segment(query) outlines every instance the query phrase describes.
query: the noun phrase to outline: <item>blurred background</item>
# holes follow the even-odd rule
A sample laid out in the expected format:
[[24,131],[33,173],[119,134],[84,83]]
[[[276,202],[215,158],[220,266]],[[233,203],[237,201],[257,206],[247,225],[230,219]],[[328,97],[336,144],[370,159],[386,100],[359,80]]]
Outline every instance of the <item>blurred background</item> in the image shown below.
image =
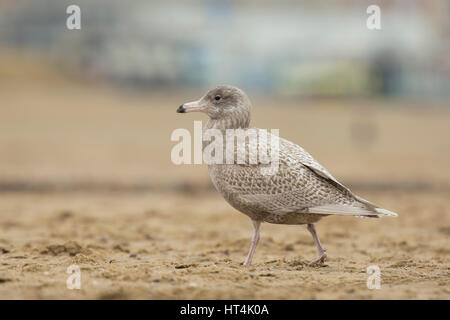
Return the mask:
[[[192,121],[202,117],[177,115],[173,112],[180,103],[198,98],[208,89],[219,84],[232,84],[245,90],[254,102],[254,124],[266,128],[279,128],[282,135],[305,147],[341,179],[354,183],[409,184],[446,184],[450,175],[447,169],[450,158],[449,126],[450,76],[450,3],[444,0],[422,1],[375,1],[381,8],[381,30],[370,30],[366,27],[367,7],[373,3],[365,1],[210,1],[134,1],[130,3],[106,0],[86,1],[19,0],[0,2],[0,131],[0,188],[7,189],[55,184],[60,185],[126,184],[144,188],[192,184],[208,184],[206,169],[200,166],[175,166],[170,162],[171,132],[179,126],[193,130]],[[81,30],[68,30],[66,8],[73,3],[81,8]]]
[[[130,1],[94,0],[1,0],[0,13],[0,298],[177,298],[270,298],[274,299],[359,298],[429,298],[448,299],[449,295],[450,169],[450,0],[351,0],[333,1],[244,0]],[[253,270],[240,269],[249,244],[252,228],[248,218],[232,209],[212,188],[206,165],[174,165],[171,160],[172,131],[181,127],[193,132],[193,120],[208,120],[204,114],[175,114],[178,105],[201,97],[205,91],[220,84],[232,84],[247,92],[253,104],[252,124],[256,127],[280,130],[280,135],[304,147],[341,182],[363,197],[399,214],[399,219],[358,219],[329,217],[318,225],[319,234],[329,253],[329,265],[319,269],[301,267],[317,253],[309,233],[298,226],[265,225]],[[383,269],[383,290],[367,290],[365,267],[376,263]],[[83,271],[83,290],[66,290],[67,265],[78,263]],[[68,5],[78,5],[81,10],[81,30],[69,30],[66,25]],[[381,30],[367,29],[368,6],[376,4],[381,8]]]
[[[203,1],[135,1],[126,4],[121,1],[54,1],[50,0],[22,1],[2,1],[0,40],[3,46],[25,53],[43,57],[69,75],[94,79],[119,86],[146,90],[166,87],[205,89],[217,83],[233,83],[248,90],[276,95],[311,97],[337,97],[390,96],[416,98],[448,99],[450,94],[449,20],[450,4],[446,1],[376,1],[382,9],[382,31],[373,31],[366,28],[366,8],[373,2],[365,1],[258,1],[235,1],[225,0]],[[82,31],[71,31],[66,28],[66,8],[71,4],[77,4],[82,10]]]

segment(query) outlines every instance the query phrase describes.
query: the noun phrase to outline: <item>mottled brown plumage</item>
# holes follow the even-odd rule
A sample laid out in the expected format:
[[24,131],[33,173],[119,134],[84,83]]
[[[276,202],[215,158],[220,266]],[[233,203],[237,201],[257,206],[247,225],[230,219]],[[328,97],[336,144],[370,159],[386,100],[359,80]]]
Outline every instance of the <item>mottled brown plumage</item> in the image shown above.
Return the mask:
[[[268,133],[268,137],[279,143],[279,167],[273,174],[263,174],[261,168],[269,166],[260,162],[251,162],[248,156],[257,151],[261,140],[253,140],[246,138],[244,163],[236,163],[238,149],[234,148],[232,157],[236,161],[232,164],[209,164],[208,166],[212,183],[225,200],[238,210],[249,216],[253,220],[255,231],[250,251],[245,264],[250,265],[259,236],[259,227],[261,222],[266,222],[280,224],[308,224],[308,229],[312,234],[319,251],[319,257],[315,262],[323,262],[326,256],[318,238],[313,224],[328,215],[347,215],[365,217],[377,217],[382,215],[397,216],[393,212],[383,209],[355,195],[346,187],[340,183],[308,153],[301,147],[285,139],[276,137]],[[249,129],[251,110],[251,104],[246,94],[240,89],[229,86],[218,86],[210,91],[199,100],[181,105],[177,111],[182,113],[197,111],[206,113],[210,118],[204,130],[213,129],[220,130],[225,138],[227,129]],[[255,128],[258,138],[263,134],[263,130]],[[225,149],[225,142],[223,148],[225,153],[230,151]],[[268,155],[271,149],[270,144],[268,148]],[[204,141],[204,148],[208,144]],[[237,141],[232,143],[236,146]]]

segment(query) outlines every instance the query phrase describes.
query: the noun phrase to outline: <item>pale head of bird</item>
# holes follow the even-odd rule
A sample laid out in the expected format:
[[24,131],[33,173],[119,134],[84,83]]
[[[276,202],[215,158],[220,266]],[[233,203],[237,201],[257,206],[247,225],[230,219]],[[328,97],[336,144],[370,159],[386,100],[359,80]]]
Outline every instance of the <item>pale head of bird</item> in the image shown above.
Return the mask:
[[251,103],[247,95],[241,90],[232,86],[222,85],[210,90],[202,97],[198,100],[182,104],[177,110],[178,113],[199,112],[206,113],[212,120],[223,121],[229,123],[228,127],[248,127],[250,121]]

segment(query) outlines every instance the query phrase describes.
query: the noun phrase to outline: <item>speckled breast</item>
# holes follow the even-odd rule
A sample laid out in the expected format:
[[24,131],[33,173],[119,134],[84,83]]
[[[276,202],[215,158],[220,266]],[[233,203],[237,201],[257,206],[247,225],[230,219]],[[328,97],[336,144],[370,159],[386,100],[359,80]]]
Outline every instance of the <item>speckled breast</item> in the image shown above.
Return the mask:
[[225,179],[221,176],[227,174],[226,165],[208,165],[211,180],[215,188],[230,205],[239,211],[245,214],[254,220],[276,224],[290,224],[294,225],[303,224],[314,223],[320,220],[320,219],[326,215],[321,215],[308,213],[306,208],[304,211],[288,212],[269,212],[258,203],[253,201],[249,201],[243,198],[238,192],[234,192],[229,186],[223,183]]

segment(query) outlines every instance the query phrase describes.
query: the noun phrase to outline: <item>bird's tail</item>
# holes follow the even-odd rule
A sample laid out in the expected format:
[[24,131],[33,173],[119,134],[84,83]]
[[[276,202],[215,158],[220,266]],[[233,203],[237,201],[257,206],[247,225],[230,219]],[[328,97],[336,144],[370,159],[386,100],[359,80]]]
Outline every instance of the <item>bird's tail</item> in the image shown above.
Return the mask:
[[369,207],[371,209],[376,212],[376,215],[377,217],[382,216],[387,216],[396,217],[399,215],[396,213],[383,208],[381,208],[368,201],[364,199],[359,196],[354,195],[357,200],[362,203]]
[[381,208],[362,198],[358,196],[354,196],[357,201],[354,205],[333,204],[329,204],[312,207],[307,210],[311,213],[329,215],[344,215],[360,217],[378,218],[382,216],[386,216],[397,217],[397,213]]
[[397,213],[381,208],[375,208],[375,211],[381,215],[391,216],[393,217],[397,217],[398,215]]

